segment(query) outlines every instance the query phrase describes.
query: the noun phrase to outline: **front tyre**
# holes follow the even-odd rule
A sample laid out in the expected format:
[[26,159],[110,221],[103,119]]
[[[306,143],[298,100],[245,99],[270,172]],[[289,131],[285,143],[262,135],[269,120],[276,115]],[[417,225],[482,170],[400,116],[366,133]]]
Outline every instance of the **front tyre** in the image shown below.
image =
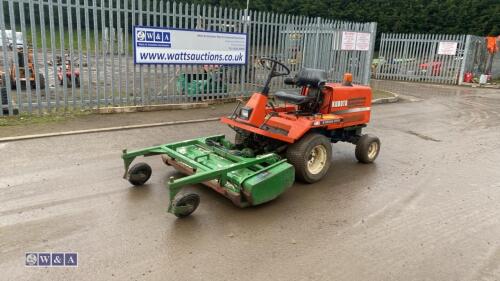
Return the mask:
[[137,163],[129,169],[128,174],[128,181],[135,186],[140,186],[142,185],[151,177],[152,171],[151,167],[148,164],[144,163]]
[[374,162],[378,155],[380,150],[380,142],[379,138],[373,135],[367,134],[362,136],[356,144],[355,154],[356,158],[359,162],[366,164]]
[[326,174],[331,164],[332,151],[330,139],[320,134],[313,133],[305,136],[288,148],[286,154],[288,161],[294,166],[296,178],[302,182],[313,183],[322,179]]
[[173,204],[174,208],[174,215],[178,217],[179,218],[183,218],[188,216],[192,214],[197,208],[200,202],[200,197],[199,195],[194,193],[190,193],[190,194],[185,195],[175,200]]

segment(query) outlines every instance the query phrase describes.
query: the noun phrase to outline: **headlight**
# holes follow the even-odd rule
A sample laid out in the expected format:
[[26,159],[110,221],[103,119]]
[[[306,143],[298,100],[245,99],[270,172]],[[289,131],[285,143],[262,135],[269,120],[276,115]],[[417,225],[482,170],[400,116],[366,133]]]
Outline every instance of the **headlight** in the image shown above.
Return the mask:
[[242,109],[241,107],[240,114],[240,118],[243,119],[248,120],[251,114],[252,108],[244,107]]

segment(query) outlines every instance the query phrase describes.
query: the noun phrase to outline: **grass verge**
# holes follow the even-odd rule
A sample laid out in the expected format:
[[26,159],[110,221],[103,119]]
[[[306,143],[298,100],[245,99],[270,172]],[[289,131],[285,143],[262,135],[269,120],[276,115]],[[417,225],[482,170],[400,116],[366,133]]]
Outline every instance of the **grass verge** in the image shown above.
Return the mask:
[[73,111],[44,113],[41,115],[30,115],[26,113],[22,113],[17,116],[8,116],[0,118],[0,127],[25,125],[42,124],[60,122],[78,118],[92,114],[92,112],[87,110],[71,110]]

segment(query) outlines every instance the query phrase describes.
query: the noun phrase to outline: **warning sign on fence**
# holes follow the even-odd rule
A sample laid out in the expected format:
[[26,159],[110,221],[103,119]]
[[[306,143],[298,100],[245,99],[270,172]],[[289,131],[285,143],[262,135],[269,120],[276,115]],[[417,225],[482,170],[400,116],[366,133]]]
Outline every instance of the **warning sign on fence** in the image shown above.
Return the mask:
[[364,51],[368,51],[370,46],[371,33],[357,33],[356,40],[356,50]]
[[438,48],[438,52],[436,52],[440,55],[456,55],[457,47],[458,43],[456,42],[451,42],[441,41],[443,42],[439,42]]
[[349,32],[346,31],[342,32],[342,37],[341,50],[355,50],[356,40],[356,32]]
[[353,32],[343,31],[342,33],[342,37],[341,50],[351,50],[364,51],[368,51],[370,47],[371,35],[370,33],[358,32]]

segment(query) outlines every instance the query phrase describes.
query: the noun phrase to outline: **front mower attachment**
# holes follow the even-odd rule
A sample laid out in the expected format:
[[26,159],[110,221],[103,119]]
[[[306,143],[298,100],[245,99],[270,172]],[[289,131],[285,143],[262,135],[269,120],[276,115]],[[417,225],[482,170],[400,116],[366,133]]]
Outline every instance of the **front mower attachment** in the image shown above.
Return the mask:
[[178,204],[180,200],[175,198],[183,186],[198,183],[203,183],[228,198],[237,206],[244,207],[261,204],[273,200],[293,184],[295,175],[293,166],[288,163],[276,154],[270,153],[251,157],[243,150],[235,150],[234,145],[225,139],[224,135],[208,137],[161,145],[128,152],[124,149],[122,157],[125,165],[125,179],[130,177],[129,166],[137,156],[144,156],[161,155],[164,162],[188,176],[176,179],[171,177],[167,184],[169,189],[170,199],[168,211],[180,217],[185,215],[188,209],[198,205],[195,199],[191,198],[192,204]]

